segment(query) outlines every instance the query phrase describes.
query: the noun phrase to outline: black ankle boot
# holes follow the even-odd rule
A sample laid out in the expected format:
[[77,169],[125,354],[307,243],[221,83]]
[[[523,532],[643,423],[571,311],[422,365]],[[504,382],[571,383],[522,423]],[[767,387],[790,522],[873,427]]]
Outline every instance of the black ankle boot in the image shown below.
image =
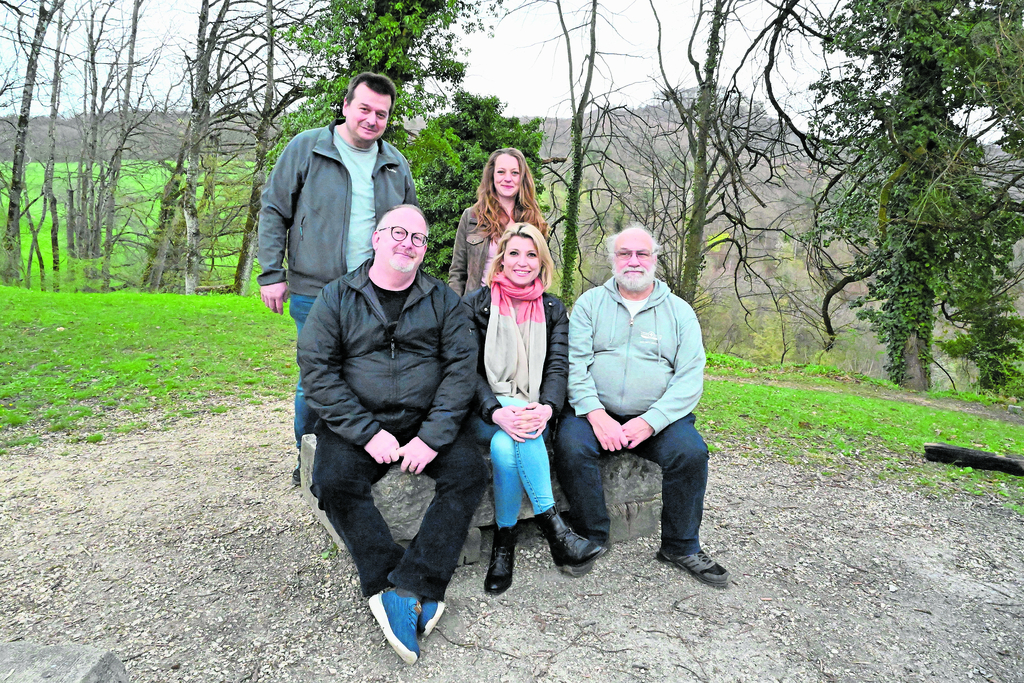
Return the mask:
[[535,516],[538,524],[549,545],[554,562],[559,567],[567,566],[572,567],[588,564],[605,552],[605,548],[575,533],[564,521],[553,506],[548,510]]
[[513,578],[514,556],[517,539],[517,530],[516,526],[504,528],[497,528],[494,535],[491,557],[485,580],[485,592],[492,594],[501,594],[510,587]]

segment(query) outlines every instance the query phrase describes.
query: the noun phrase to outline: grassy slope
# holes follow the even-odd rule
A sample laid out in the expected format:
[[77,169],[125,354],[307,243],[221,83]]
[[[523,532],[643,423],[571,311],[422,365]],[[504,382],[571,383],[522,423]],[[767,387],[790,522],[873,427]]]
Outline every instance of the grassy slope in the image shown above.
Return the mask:
[[[0,329],[0,447],[34,439],[11,427],[28,423],[36,432],[46,429],[68,433],[68,438],[102,438],[103,431],[125,431],[141,425],[137,422],[106,424],[102,418],[105,408],[117,406],[144,415],[154,410],[172,413],[229,399],[258,402],[264,396],[287,397],[296,378],[293,325],[289,317],[269,314],[257,299],[228,296],[188,297],[131,293],[97,294],[55,294],[0,287],[0,304],[5,312]],[[812,467],[825,476],[854,473],[858,476],[897,477],[927,488],[957,487],[974,493],[997,495],[1024,514],[1024,478],[923,463],[922,444],[939,441],[1003,453],[1024,453],[1024,426],[964,411],[892,398],[911,398],[928,403],[925,396],[904,394],[885,384],[814,367],[764,369],[724,356],[711,356],[698,424],[713,449],[729,444],[758,457],[777,457]],[[978,406],[944,399],[943,404]]]
[[[126,161],[123,167],[117,198],[119,222],[130,221],[134,232],[152,232],[158,220],[159,201],[170,172],[166,167],[154,162]],[[77,163],[62,163],[55,166],[54,191],[57,198],[60,223],[58,237],[62,281],[67,285],[69,274],[66,233],[66,221],[67,179],[77,172]],[[220,197],[232,211],[237,230],[244,219],[244,212],[237,211],[235,204],[248,201],[247,164],[224,165],[219,169],[220,193],[233,193],[233,201]],[[41,194],[45,169],[42,163],[34,162],[26,165],[25,177],[26,187],[22,202],[36,200],[29,211],[37,224],[42,212],[42,201],[37,199]],[[115,285],[120,282],[122,272],[139,271],[139,249],[115,248],[112,258]],[[47,290],[52,288],[52,275],[51,218],[48,213],[38,235],[40,251],[45,265]],[[231,281],[237,257],[217,260],[215,273],[203,275],[203,284],[220,284]],[[27,264],[31,245],[31,232],[28,219],[24,217],[21,222],[22,264]],[[241,237],[233,233],[220,238],[221,250],[236,249]],[[38,264],[33,262],[31,279],[34,288],[40,289]],[[6,195],[0,195],[0,215],[6,216]],[[9,163],[0,170],[9,175]],[[133,242],[136,237],[128,235],[129,242]],[[245,169],[239,181],[239,169]],[[199,187],[199,197],[203,196],[203,188]],[[208,256],[203,264],[210,262]],[[204,241],[204,250],[209,246]]]
[[153,407],[172,413],[193,402],[223,396],[257,400],[261,395],[284,396],[296,377],[294,354],[295,329],[290,317],[271,315],[257,299],[228,296],[189,297],[122,292],[110,294],[57,294],[0,287],[0,306],[5,310],[0,336],[0,427],[38,420],[41,428],[56,430],[71,429],[103,408],[116,406],[139,412]]
[[[120,185],[121,193],[119,200],[122,206],[128,203],[133,218],[152,224],[156,222],[160,194],[168,174],[165,169],[153,163],[128,161],[125,165]],[[66,266],[66,222],[67,178],[77,171],[77,163],[60,163],[55,165],[54,192],[58,200],[58,211],[60,219],[59,240],[62,266]],[[35,200],[41,195],[45,168],[42,163],[34,162],[26,164],[23,202]],[[52,262],[50,239],[51,220],[49,214],[39,233],[40,250],[48,271]],[[23,217],[21,224],[23,262],[27,262],[31,236],[28,220]],[[37,222],[43,207],[40,199],[32,205],[31,214]],[[3,171],[9,174],[9,163]],[[6,201],[2,207],[6,217]]]

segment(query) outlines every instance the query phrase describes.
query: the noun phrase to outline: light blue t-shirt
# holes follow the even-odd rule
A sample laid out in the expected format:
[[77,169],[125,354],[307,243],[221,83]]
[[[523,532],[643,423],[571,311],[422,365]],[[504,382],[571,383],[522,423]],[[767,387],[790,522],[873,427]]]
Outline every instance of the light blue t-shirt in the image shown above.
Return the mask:
[[334,136],[334,143],[349,173],[351,180],[351,210],[348,231],[345,257],[347,270],[351,272],[357,268],[372,255],[371,236],[376,226],[374,192],[372,174],[377,155],[377,144],[372,145],[369,149],[356,148],[345,141],[336,128]]

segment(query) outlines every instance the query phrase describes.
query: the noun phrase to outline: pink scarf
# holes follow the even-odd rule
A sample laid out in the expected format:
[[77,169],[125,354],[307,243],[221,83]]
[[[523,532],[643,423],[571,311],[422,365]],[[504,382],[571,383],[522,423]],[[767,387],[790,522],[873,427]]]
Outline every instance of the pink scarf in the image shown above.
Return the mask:
[[[484,352],[484,364],[488,382],[496,396],[520,397],[534,403],[538,400],[547,343],[546,324],[542,296],[545,288],[539,278],[523,288],[514,284],[500,271],[493,277],[491,285],[491,313],[486,334]],[[520,304],[517,312],[513,302],[518,300]]]
[[535,322],[545,322],[542,298],[544,287],[539,277],[534,280],[530,285],[523,287],[513,284],[504,273],[498,272],[493,278],[491,285],[491,294],[492,308],[497,307],[500,315],[511,317],[514,309],[512,303],[513,299],[521,301],[527,305],[521,305],[519,309],[516,324],[520,324],[528,320]]

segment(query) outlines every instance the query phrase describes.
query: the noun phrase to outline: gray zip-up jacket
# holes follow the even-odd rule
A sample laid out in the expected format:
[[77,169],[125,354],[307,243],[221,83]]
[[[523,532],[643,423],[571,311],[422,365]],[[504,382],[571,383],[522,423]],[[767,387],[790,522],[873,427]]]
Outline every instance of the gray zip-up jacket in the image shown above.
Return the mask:
[[612,278],[603,285],[584,292],[574,306],[569,323],[569,360],[568,399],[577,416],[584,416],[594,410],[603,409],[627,417],[640,416],[658,433],[670,424],[687,415],[697,406],[703,390],[703,372],[706,360],[699,324],[691,306],[672,293],[664,283],[656,280],[653,292],[644,307],[632,319]]
[[[263,272],[257,278],[261,286],[287,281],[290,293],[315,297],[324,285],[346,273],[345,252],[351,206],[351,180],[332,139],[338,120],[326,127],[308,130],[297,135],[285,148],[264,187],[259,222],[259,243],[258,258]],[[372,174],[374,186],[376,220],[380,220],[389,209],[398,204],[417,204],[414,185],[408,162],[398,150],[385,141],[377,141],[378,153]]]

